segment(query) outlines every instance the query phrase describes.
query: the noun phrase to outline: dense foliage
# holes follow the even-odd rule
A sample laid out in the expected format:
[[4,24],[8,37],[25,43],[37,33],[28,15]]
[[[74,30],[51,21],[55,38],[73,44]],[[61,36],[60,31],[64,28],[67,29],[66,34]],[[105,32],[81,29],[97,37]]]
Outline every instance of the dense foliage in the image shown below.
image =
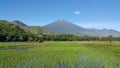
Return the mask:
[[44,35],[43,38],[44,40],[51,41],[120,41],[120,37],[113,37],[112,35],[105,37],[96,37],[98,36],[94,37],[85,35],[87,36],[76,36],[69,34],[58,34],[56,35]]
[[0,41],[34,41],[38,40],[38,37],[30,32],[28,31],[26,31],[22,29],[15,25],[11,24],[7,21],[3,20],[0,20]]

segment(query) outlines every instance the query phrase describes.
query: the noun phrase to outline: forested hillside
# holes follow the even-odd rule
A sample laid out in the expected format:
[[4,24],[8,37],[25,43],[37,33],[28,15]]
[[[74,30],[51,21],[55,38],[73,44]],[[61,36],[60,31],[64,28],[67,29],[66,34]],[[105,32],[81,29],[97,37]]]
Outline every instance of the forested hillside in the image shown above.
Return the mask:
[[50,35],[54,34],[54,33],[43,27],[39,26],[29,26],[20,21],[16,20],[12,21],[11,23],[18,26],[23,29],[31,32],[32,33],[37,34],[40,35],[38,34],[46,35]]
[[37,40],[37,36],[28,31],[26,31],[13,24],[10,24],[8,21],[4,20],[0,20],[0,41],[36,41]]

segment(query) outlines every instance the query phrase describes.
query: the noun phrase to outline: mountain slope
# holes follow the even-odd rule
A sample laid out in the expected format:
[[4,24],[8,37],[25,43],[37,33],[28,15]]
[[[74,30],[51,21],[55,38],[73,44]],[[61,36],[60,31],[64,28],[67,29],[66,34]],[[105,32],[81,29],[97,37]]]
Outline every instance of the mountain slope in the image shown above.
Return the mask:
[[7,21],[4,20],[0,20],[0,41],[27,41],[29,37],[35,36],[30,32],[27,32],[24,30],[13,24],[11,24]]
[[50,30],[54,32],[63,34],[66,33],[73,33],[80,30],[84,30],[84,29],[76,25],[71,23],[64,20],[58,20],[54,22],[45,26],[43,26]]
[[16,20],[15,20],[11,22],[13,23],[11,24],[14,24],[18,26],[24,27],[28,26],[20,21]]
[[82,36],[86,35],[91,36],[107,36],[111,35],[116,36],[120,36],[120,32],[113,30],[104,29],[100,30],[94,29],[89,29],[83,28],[74,24],[64,20],[58,20],[54,22],[44,26],[46,28],[56,33],[65,34],[72,34]]
[[35,34],[40,34],[49,35],[54,34],[54,33],[43,27],[37,26],[28,26],[22,22],[15,20],[16,21],[12,21],[11,23],[16,25],[23,29],[24,29],[31,32]]

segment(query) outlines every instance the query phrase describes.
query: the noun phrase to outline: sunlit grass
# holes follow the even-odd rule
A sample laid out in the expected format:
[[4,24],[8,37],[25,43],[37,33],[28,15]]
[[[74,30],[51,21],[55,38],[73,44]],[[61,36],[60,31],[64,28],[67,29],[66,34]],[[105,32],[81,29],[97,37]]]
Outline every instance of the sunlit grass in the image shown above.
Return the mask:
[[[0,68],[120,68],[120,43],[118,42],[114,42],[111,44],[108,42],[94,42],[90,41],[82,42],[75,41],[73,42],[53,42],[35,43],[15,43],[0,43],[0,48],[6,48],[7,46],[7,49],[1,49],[0,52]],[[8,48],[12,46],[16,46],[15,47],[19,46],[18,48],[11,49]],[[19,48],[20,47],[25,47],[25,49]]]

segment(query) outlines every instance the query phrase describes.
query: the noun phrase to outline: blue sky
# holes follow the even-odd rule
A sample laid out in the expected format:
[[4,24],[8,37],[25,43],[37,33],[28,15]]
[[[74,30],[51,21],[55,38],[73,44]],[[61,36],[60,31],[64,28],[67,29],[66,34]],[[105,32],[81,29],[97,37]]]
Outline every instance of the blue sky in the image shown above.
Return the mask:
[[6,20],[10,21],[15,20],[19,20],[23,22],[28,25],[33,25],[42,26],[52,22],[59,19],[64,19],[68,21],[72,22],[79,25],[80,26],[87,28],[92,28],[103,29],[101,28],[114,29],[120,31],[120,0],[0,0],[0,9],[1,7],[0,14],[0,19],[3,20],[3,19]]

